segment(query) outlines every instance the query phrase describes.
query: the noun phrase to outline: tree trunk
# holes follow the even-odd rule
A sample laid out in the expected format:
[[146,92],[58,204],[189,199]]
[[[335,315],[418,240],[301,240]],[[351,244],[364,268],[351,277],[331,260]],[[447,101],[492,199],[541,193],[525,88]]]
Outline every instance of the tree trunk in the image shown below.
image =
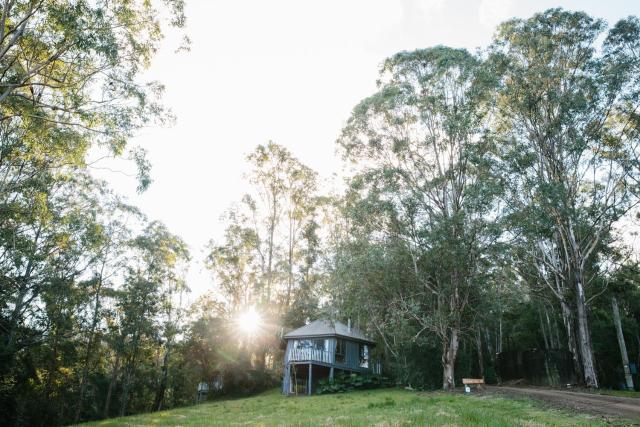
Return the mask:
[[164,401],[165,392],[167,387],[168,379],[168,367],[171,349],[171,345],[167,345],[167,348],[163,359],[162,374],[161,380],[157,391],[154,403],[154,411],[158,411],[162,410],[162,406]]
[[538,308],[539,319],[540,323],[541,330],[543,337],[544,346],[545,350],[549,350],[550,346],[549,339],[547,335],[547,331],[546,331],[542,315],[540,308]]
[[127,407],[128,405],[129,391],[134,369],[132,360],[126,366],[123,378],[123,384],[121,401],[121,405],[119,413],[121,417],[126,415]]
[[[19,325],[19,320],[29,288],[28,284],[34,268],[34,257],[30,256],[24,273],[16,280],[19,284],[20,291],[13,310],[10,320],[9,332],[7,335],[6,349],[10,355],[15,350],[14,345],[17,337],[17,333]],[[42,226],[39,226],[33,241],[34,251],[37,246],[42,230]]]
[[570,307],[564,300],[560,300],[563,320],[567,336],[567,342],[568,350],[571,352],[573,361],[574,368],[578,382],[583,383],[582,365],[577,347],[575,336],[573,317]]
[[57,325],[53,329],[53,334],[52,353],[49,359],[47,374],[47,379],[44,386],[44,391],[42,400],[44,408],[43,412],[45,415],[43,418],[41,425],[45,426],[48,421],[51,422],[50,417],[54,417],[56,412],[59,412],[59,408],[53,408],[54,402],[51,397],[53,385],[57,376],[58,366],[59,338],[59,331]]
[[502,313],[500,314],[499,323],[499,327],[498,332],[496,338],[496,352],[501,354],[502,350]]
[[123,384],[120,413],[120,416],[125,416],[127,408],[129,396],[130,386],[133,379],[134,372],[137,355],[139,344],[139,337],[140,331],[136,330],[132,343],[133,348],[132,350],[132,354],[126,365],[123,378]]
[[87,382],[89,367],[89,362],[91,351],[91,343],[93,339],[93,329],[90,333],[89,341],[86,347],[86,353],[84,361],[84,365],[82,370],[80,383],[78,400],[75,413],[74,419],[74,423],[78,423],[80,419],[81,414],[83,406],[83,403],[86,391]]
[[443,343],[443,353],[442,357],[443,369],[443,390],[450,391],[455,388],[455,381],[454,372],[459,342],[458,331],[455,327],[450,330],[450,335]]
[[267,304],[271,303],[272,270],[273,266],[274,238],[277,217],[276,194],[274,190],[273,195],[273,203],[274,205],[271,214],[269,230],[268,249],[267,277],[267,296],[266,300]]
[[636,364],[639,368],[640,366],[640,334],[636,333],[637,351],[637,357]]
[[578,336],[578,341],[582,363],[584,378],[586,386],[593,388],[598,388],[598,382],[595,367],[595,359],[593,353],[587,315],[587,309],[583,286],[581,280],[581,276],[577,276],[576,287],[577,293],[576,298],[577,314]]
[[99,319],[100,307],[100,294],[102,286],[102,273],[96,289],[92,322],[88,336],[85,350],[84,365],[82,371],[80,383],[80,387],[78,401],[74,418],[74,422],[78,423],[81,415],[86,388],[89,368],[89,364],[91,359],[93,349],[93,344],[95,333]]
[[552,322],[546,307],[543,305],[543,309],[550,336],[550,343],[552,349],[561,349],[556,319],[554,315]]
[[111,378],[106,396],[104,409],[103,414],[104,419],[109,417],[110,406],[113,391],[116,382],[120,366],[120,354],[116,350],[116,357],[113,368]]
[[489,328],[485,328],[485,340],[489,354],[494,366],[495,366],[496,362],[496,352],[494,351],[492,342],[491,335]]
[[9,350],[10,354],[13,350],[14,345],[16,340],[17,332],[19,325],[19,321],[20,313],[23,308],[24,300],[27,294],[27,285],[22,285],[11,316],[10,320],[10,324],[9,333],[7,334],[7,338],[5,347]]
[[479,373],[481,378],[484,378],[484,358],[482,341],[480,329],[476,329],[476,342],[478,355],[478,359]]
[[260,371],[264,371],[266,368],[266,361],[267,349],[263,346],[261,346],[256,355],[256,369]]
[[285,304],[285,310],[289,307],[290,303],[292,290],[293,286],[293,265],[294,243],[294,228],[292,215],[290,212],[289,219],[289,231],[288,254],[288,277],[286,297]]
[[628,355],[625,341],[622,329],[621,321],[619,311],[618,303],[616,297],[612,295],[612,304],[613,318],[616,330],[617,337],[622,359],[624,373],[625,377],[626,387],[630,390],[634,390],[634,386],[632,376],[630,371]]

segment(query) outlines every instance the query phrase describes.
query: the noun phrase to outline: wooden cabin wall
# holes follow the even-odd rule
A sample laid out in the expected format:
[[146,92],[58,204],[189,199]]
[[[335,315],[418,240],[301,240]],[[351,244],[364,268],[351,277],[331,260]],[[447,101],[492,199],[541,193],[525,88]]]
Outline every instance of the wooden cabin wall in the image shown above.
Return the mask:
[[[345,340],[346,345],[345,346],[345,362],[341,363],[335,362],[335,366],[341,369],[360,370],[359,349],[359,343],[357,342]],[[333,346],[333,350],[335,350],[336,343],[334,338],[333,340],[334,342]]]
[[[335,360],[335,352],[337,344],[337,338],[333,337],[329,337],[325,338],[328,342],[327,349],[331,356],[331,363],[335,368],[349,371],[360,372],[366,371],[367,370],[360,367],[360,342],[350,341],[345,339],[345,359],[344,363],[340,363]],[[288,394],[291,381],[290,356],[290,352],[294,347],[294,339],[287,340],[287,343],[284,358],[283,380],[282,389],[284,394]],[[308,364],[303,362],[300,364]]]
[[287,394],[289,393],[291,377],[290,376],[289,355],[290,351],[293,347],[293,340],[289,340],[288,339],[284,357],[283,374],[283,394]]

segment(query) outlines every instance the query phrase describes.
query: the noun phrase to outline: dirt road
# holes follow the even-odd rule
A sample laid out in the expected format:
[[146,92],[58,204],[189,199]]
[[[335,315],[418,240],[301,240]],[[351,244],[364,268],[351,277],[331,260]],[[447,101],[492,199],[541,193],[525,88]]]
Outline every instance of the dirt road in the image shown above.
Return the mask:
[[518,396],[534,398],[545,401],[553,406],[557,406],[581,412],[610,415],[631,419],[640,423],[640,398],[632,398],[601,395],[589,393],[569,391],[530,387],[524,387],[488,386],[488,391],[498,394],[518,397]]

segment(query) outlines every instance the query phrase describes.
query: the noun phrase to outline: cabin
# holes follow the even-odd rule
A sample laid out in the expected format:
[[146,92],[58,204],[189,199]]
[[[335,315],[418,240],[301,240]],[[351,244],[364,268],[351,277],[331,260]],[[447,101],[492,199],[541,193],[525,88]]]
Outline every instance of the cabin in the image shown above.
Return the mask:
[[284,356],[283,389],[283,394],[288,395],[312,394],[316,389],[319,379],[331,379],[340,372],[381,374],[381,368],[380,363],[371,361],[371,350],[376,344],[356,328],[351,327],[350,320],[347,325],[337,321],[317,320],[302,327],[287,333],[283,337],[286,341],[286,348]]

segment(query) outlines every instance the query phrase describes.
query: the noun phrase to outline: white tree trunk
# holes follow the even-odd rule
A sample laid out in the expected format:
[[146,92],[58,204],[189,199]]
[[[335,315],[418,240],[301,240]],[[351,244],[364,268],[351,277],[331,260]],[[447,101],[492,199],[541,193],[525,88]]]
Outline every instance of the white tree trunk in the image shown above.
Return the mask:
[[565,301],[561,301],[562,316],[567,338],[567,342],[568,350],[571,352],[576,375],[579,380],[583,378],[582,369],[582,365],[577,347],[575,336],[573,317],[571,310],[567,303]]
[[449,339],[444,341],[442,358],[443,366],[443,390],[447,391],[455,389],[454,369],[459,343],[458,330],[454,328],[451,329]]
[[595,362],[591,342],[587,316],[587,309],[583,286],[579,276],[576,281],[576,285],[577,295],[576,299],[577,313],[578,341],[585,383],[587,387],[598,388],[598,382],[595,370]]
[[560,342],[557,325],[555,318],[552,322],[546,307],[543,307],[544,314],[546,319],[547,325],[550,332],[550,340],[552,349],[560,349]]
[[612,296],[612,305],[613,317],[617,335],[618,342],[621,354],[626,385],[629,390],[634,390],[633,378],[630,371],[628,355],[625,341],[622,329],[621,321],[619,313],[619,309],[617,300],[615,296]]
[[549,338],[548,338],[543,319],[540,308],[538,308],[539,319],[541,331],[543,338],[544,346],[545,350],[549,350],[550,348]]

